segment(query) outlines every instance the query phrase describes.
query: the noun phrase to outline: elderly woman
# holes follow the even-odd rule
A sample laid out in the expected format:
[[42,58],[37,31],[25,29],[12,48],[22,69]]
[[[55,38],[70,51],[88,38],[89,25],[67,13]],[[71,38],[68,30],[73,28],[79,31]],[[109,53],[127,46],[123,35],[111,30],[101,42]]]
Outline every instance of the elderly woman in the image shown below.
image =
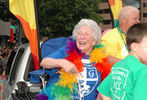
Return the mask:
[[[96,100],[97,96],[98,93],[96,89],[100,83],[101,79],[101,72],[97,70],[100,69],[102,72],[102,68],[97,67],[98,63],[100,59],[102,64],[102,62],[103,54],[100,52],[98,52],[103,50],[100,50],[93,52],[95,49],[95,47],[102,48],[102,45],[98,46],[96,46],[101,38],[101,29],[97,24],[96,22],[90,19],[81,19],[75,26],[73,31],[72,38],[67,43],[66,47],[64,47],[52,54],[42,60],[41,65],[43,67],[49,69],[58,69],[60,70],[58,74],[60,79],[53,83],[52,84],[48,92],[49,94],[49,92],[53,95],[49,95],[49,97],[62,100]],[[101,57],[97,57],[100,53]]]

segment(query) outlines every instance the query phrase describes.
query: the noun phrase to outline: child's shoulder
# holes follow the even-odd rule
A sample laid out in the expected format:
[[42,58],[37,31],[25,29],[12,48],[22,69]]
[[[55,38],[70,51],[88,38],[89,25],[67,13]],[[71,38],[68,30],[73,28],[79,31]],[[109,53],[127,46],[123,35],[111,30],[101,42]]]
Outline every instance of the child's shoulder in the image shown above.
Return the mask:
[[119,67],[122,68],[127,68],[131,67],[132,68],[139,64],[139,61],[135,58],[133,57],[135,56],[128,55],[128,56],[118,62],[113,65],[113,68]]
[[118,62],[114,65],[114,68],[118,67],[123,68],[129,71],[130,72],[137,73],[143,70],[147,70],[147,66],[143,64],[135,57],[131,55],[128,55],[127,57]]

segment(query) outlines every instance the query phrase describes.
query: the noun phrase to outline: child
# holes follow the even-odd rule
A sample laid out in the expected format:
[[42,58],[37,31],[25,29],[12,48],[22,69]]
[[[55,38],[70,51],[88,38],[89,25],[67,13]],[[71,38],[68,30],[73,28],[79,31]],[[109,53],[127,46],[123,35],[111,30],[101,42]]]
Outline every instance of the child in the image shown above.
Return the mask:
[[139,24],[133,25],[128,31],[126,37],[127,46],[129,51],[130,51],[128,56],[124,59],[117,63],[112,67],[111,72],[107,77],[100,85],[98,88],[99,94],[100,95],[102,100],[143,100],[147,100],[147,66],[142,63],[143,62],[147,62],[147,23],[141,23]]

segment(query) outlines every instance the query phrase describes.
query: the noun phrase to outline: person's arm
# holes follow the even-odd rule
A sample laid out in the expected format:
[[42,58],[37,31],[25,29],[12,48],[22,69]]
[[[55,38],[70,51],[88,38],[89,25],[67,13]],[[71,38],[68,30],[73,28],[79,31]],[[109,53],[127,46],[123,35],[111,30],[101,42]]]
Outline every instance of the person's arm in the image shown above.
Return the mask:
[[66,72],[75,73],[77,73],[77,70],[75,65],[69,61],[65,59],[63,59],[67,56],[66,52],[65,47],[63,47],[61,48],[55,52],[49,55],[41,61],[40,65],[45,68],[50,69],[59,67],[63,68]]
[[99,93],[97,97],[97,100],[112,100],[112,98],[110,97],[108,97],[100,93]]
[[111,72],[100,84],[97,89],[99,93],[99,94],[97,98],[97,100],[111,100],[111,93],[110,86]]
[[141,62],[146,65],[147,65],[147,62]]
[[59,67],[63,68],[66,72],[74,73],[78,73],[77,72],[76,66],[72,63],[65,59],[59,59],[49,58],[45,58],[41,61],[40,65],[45,68],[50,69],[54,68]]
[[121,59],[111,56],[107,56],[108,58],[108,60],[109,62],[114,64],[121,60]]

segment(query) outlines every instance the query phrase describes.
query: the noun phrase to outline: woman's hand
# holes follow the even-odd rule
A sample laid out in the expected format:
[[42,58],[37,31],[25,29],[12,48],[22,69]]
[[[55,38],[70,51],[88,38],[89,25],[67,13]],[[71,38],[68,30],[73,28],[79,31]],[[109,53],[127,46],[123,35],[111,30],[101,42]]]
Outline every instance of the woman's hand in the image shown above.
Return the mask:
[[75,65],[76,64],[74,64],[69,61],[65,59],[60,59],[59,62],[60,67],[61,67],[67,72],[72,73],[75,74],[73,73],[78,73],[78,71]]

